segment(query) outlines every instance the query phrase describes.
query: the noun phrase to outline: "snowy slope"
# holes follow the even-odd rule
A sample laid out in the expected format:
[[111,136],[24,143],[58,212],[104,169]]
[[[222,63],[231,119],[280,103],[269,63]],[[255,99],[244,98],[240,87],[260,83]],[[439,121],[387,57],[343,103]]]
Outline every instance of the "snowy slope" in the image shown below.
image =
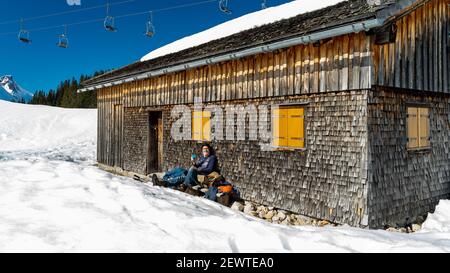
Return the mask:
[[16,104],[0,101],[0,138],[0,252],[79,252],[84,251],[103,252],[107,251],[126,252],[295,252],[450,252],[450,200],[441,201],[434,214],[429,215],[422,231],[412,234],[404,234],[345,227],[334,228],[290,227],[272,224],[243,214],[198,197],[189,196],[183,193],[139,183],[131,179],[112,175],[94,167],[95,152],[96,110],[76,110]]
[[229,21],[199,33],[181,39],[153,51],[141,58],[141,61],[145,61],[193,47],[218,39],[229,36],[242,31],[296,16],[300,14],[306,13],[339,3],[345,0],[296,0],[285,4],[251,13]]
[[0,100],[15,101],[21,101],[22,99],[26,102],[30,101],[32,99],[33,95],[33,94],[24,89],[15,82],[12,76],[8,75],[0,77]]
[[67,109],[44,106],[18,104],[4,101],[0,101],[0,151],[9,151],[29,149],[38,149],[53,148],[57,146],[68,145],[88,141],[95,142],[97,126],[96,125],[96,110],[89,110]]

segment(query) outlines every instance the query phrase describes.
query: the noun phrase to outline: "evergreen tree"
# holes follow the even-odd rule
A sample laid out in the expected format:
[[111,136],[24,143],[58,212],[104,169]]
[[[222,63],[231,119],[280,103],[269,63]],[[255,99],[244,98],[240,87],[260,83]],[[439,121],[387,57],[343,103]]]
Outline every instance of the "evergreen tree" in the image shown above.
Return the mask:
[[51,90],[46,93],[42,90],[36,91],[32,99],[28,104],[33,104],[54,106],[68,108],[97,108],[97,91],[90,91],[81,93],[77,93],[77,90],[81,88],[81,83],[91,78],[105,73],[107,71],[98,71],[92,76],[81,75],[78,81],[74,78],[60,82],[56,90]]

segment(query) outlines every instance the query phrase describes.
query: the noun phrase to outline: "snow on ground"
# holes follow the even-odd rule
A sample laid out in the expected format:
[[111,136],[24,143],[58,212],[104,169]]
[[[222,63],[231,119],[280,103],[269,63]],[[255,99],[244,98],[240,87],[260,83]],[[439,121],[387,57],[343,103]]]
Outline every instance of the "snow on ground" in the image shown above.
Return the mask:
[[0,100],[0,151],[12,151],[34,149],[53,148],[57,146],[64,146],[77,145],[87,141],[95,146],[96,132],[96,110],[63,109],[54,107],[29,105],[10,103]]
[[289,227],[271,224],[198,197],[189,196],[183,193],[139,183],[131,179],[112,175],[93,166],[95,159],[96,110],[75,110],[15,104],[0,101],[0,135],[5,135],[0,140],[0,252],[208,252],[416,252],[450,252],[450,201],[441,201],[435,213],[429,216],[422,231],[412,234],[391,233],[381,230],[366,230],[348,227]]
[[140,59],[141,61],[145,61],[180,51],[203,44],[208,42],[235,34],[240,32],[246,30],[285,19],[333,5],[345,0],[297,0],[285,4],[269,8],[248,14],[221,24],[196,34],[181,39],[157,49],[149,53]]

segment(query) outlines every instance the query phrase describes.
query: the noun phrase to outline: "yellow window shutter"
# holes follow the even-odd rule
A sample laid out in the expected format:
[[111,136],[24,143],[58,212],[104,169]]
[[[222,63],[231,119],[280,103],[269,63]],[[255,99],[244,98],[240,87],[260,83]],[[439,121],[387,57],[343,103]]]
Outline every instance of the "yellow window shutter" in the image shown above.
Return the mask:
[[419,119],[418,125],[419,129],[418,131],[419,133],[419,147],[429,147],[430,143],[429,140],[429,109],[427,108],[420,108],[418,109]]
[[407,132],[408,138],[408,148],[418,148],[419,146],[418,123],[418,108],[414,107],[408,107],[407,129],[409,131]]
[[289,108],[288,110],[287,108],[288,114],[288,144],[287,146],[295,148],[304,148],[304,108]]
[[194,111],[192,114],[192,139],[194,140],[201,141],[202,139],[202,112],[200,111]]
[[211,112],[207,111],[205,111],[203,112],[202,123],[202,140],[209,141],[211,140],[211,123],[210,125]]
[[288,146],[287,132],[288,122],[288,111],[289,110],[280,108],[278,109],[274,109],[273,112],[272,125],[273,133],[272,131],[273,137],[273,146],[280,147],[284,147]]

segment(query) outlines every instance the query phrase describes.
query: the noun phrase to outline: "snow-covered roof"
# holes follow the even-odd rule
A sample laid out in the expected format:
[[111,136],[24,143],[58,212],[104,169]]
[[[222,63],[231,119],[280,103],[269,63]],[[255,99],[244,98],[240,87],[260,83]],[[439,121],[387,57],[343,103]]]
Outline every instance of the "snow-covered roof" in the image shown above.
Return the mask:
[[290,18],[298,15],[327,7],[345,1],[341,0],[297,0],[281,5],[254,12],[226,22],[196,34],[181,39],[152,51],[140,59],[142,61],[146,61],[160,57],[186,49],[207,43],[208,42],[232,35],[237,33],[281,20]]

